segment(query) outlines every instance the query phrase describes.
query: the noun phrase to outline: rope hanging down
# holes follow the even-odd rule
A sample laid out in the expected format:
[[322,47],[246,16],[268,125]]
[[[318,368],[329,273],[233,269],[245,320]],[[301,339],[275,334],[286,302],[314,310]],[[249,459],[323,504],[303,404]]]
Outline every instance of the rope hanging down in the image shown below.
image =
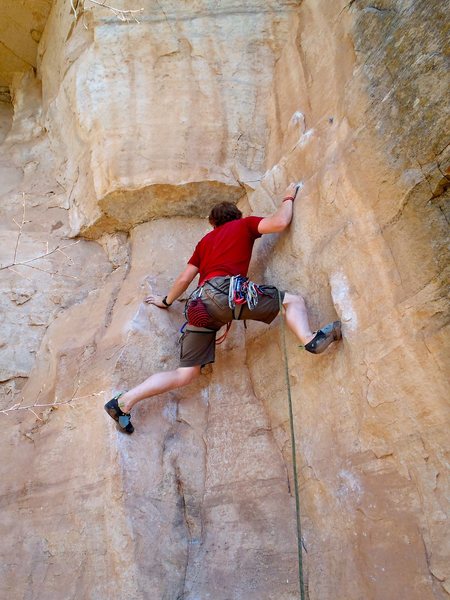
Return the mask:
[[305,600],[305,591],[303,574],[302,551],[302,542],[299,492],[296,453],[294,422],[291,391],[288,363],[284,315],[282,311],[283,309],[280,292],[278,290],[278,296],[281,319],[281,332],[285,369],[285,373],[287,389],[289,412],[290,428],[292,455],[296,509],[297,540],[298,554],[298,565],[300,592],[300,599]]

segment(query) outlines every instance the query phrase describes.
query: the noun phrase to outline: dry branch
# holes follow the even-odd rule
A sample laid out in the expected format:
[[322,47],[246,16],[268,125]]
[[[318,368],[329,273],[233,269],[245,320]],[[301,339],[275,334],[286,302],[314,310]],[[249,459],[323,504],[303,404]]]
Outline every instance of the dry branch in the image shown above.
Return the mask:
[[22,234],[22,229],[24,225],[28,221],[25,221],[25,193],[22,193],[23,203],[22,221],[19,225],[15,219],[13,219],[14,222],[19,228],[18,236],[16,242],[14,253],[13,264],[17,263],[16,262],[17,253],[21,236]]
[[57,252],[61,253],[69,260],[69,264],[73,265],[73,261],[63,250],[79,243],[80,240],[61,246],[58,245],[50,251],[49,249],[48,241],[46,242],[47,250],[46,252],[33,258],[21,261],[17,261],[17,256],[24,225],[32,221],[25,219],[26,208],[25,201],[25,193],[22,193],[23,203],[22,218],[20,223],[13,217],[13,221],[19,229],[14,250],[13,262],[9,264],[0,266],[0,271],[7,269],[29,280],[28,278],[12,267],[23,266],[44,272],[45,272],[53,276],[58,275],[78,280],[78,277],[61,273],[57,271],[50,271],[41,267],[31,264],[33,262],[50,256]]
[[137,19],[137,15],[143,12],[144,8],[137,9],[133,10],[127,9],[120,9],[108,4],[107,4],[105,0],[84,0],[80,5],[80,10],[78,11],[74,4],[73,0],[70,0],[71,8],[74,15],[75,19],[84,12],[84,4],[86,1],[90,2],[95,5],[105,8],[109,10],[120,20],[124,22],[129,22],[133,21],[139,24],[139,20]]
[[73,0],[70,0],[70,2],[71,8],[74,14],[75,19],[77,19],[77,11],[73,3]]
[[0,414],[8,415],[8,413],[16,411],[27,410],[31,412],[40,420],[42,420],[33,409],[40,408],[49,408],[56,407],[64,405],[68,405],[72,402],[86,398],[99,396],[105,393],[102,389],[102,391],[95,393],[83,396],[77,397],[74,396],[68,400],[60,402],[56,401],[52,403],[48,403],[40,404],[36,402],[33,404],[26,406],[22,406],[20,402],[15,404],[7,409],[0,409]]
[[[23,261],[15,261],[12,263],[0,267],[0,270],[8,269],[14,266],[32,266],[28,263],[44,258],[45,258],[53,254],[58,251],[60,252],[64,249],[78,244],[80,240],[63,246],[57,246],[52,250],[33,258]],[[71,262],[73,265],[73,260],[69,257],[63,253]]]
[[99,6],[105,7],[112,11],[114,15],[122,21],[127,22],[133,20],[138,23],[140,23],[136,17],[136,13],[142,13],[144,9],[143,8],[135,10],[126,10],[118,9],[105,3],[104,1],[94,0],[87,0],[90,2]]

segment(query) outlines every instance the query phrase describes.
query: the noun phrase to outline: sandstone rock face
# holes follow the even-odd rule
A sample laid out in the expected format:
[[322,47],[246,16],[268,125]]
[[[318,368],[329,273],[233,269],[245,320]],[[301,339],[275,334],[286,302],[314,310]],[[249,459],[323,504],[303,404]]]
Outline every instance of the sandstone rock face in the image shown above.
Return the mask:
[[235,323],[215,362],[191,385],[140,404],[133,413],[136,431],[130,438],[118,432],[102,410],[103,401],[158,370],[176,368],[183,302],[164,312],[142,302],[149,292],[164,294],[209,226],[203,217],[218,198],[235,200],[246,214],[271,214],[289,180],[304,180],[289,231],[256,242],[252,276],[306,296],[314,328],[337,317],[342,320],[344,341],[321,356],[308,355],[288,331],[287,345],[297,441],[306,587],[308,600],[443,600],[450,595],[447,474],[448,430],[446,258],[448,165],[444,6],[437,0],[327,2],[323,0],[252,2],[117,3],[118,8],[145,8],[137,23],[119,21],[108,9],[91,6],[75,22],[69,1],[55,1],[38,50],[38,76],[15,74],[11,88],[12,105],[0,102],[1,288],[0,385],[2,516],[0,597],[11,598],[282,600],[298,598],[292,459],[279,317],[272,325]]
[[9,95],[8,89],[12,82],[15,73],[30,71],[36,67],[37,49],[47,18],[51,8],[52,0],[22,0],[18,2],[14,0],[5,0],[2,4],[2,18],[0,24],[0,97]]

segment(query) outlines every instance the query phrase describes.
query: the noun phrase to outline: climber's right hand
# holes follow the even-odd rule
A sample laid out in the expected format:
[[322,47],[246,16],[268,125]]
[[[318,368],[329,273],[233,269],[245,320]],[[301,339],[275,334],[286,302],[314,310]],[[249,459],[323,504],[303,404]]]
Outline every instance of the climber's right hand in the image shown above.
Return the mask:
[[289,197],[293,197],[294,199],[297,193],[297,182],[291,182],[287,187],[284,193],[284,198]]
[[167,309],[168,307],[163,302],[163,297],[152,295],[149,296],[144,299],[146,303],[155,305],[156,306],[163,309]]

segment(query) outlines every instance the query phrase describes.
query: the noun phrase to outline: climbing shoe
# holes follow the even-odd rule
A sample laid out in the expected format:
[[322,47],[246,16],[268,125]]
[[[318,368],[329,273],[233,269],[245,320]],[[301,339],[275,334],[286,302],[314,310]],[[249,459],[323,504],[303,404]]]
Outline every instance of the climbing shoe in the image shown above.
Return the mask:
[[134,428],[131,422],[131,417],[129,413],[124,413],[119,406],[118,401],[123,392],[117,394],[109,401],[104,405],[104,408],[109,415],[118,423],[120,430],[128,434],[133,434]]
[[341,339],[341,321],[336,321],[328,324],[317,331],[314,338],[303,347],[308,351],[315,354],[319,354],[325,351],[328,346],[333,342]]

